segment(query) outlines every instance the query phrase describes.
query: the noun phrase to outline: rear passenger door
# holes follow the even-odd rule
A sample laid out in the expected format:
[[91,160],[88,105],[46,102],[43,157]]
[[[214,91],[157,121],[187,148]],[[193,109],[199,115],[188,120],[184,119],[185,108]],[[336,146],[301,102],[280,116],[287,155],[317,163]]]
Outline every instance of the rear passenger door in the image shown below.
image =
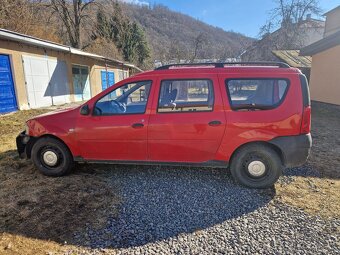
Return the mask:
[[283,136],[298,135],[300,131],[303,106],[301,101],[302,95],[299,89],[300,85],[299,77],[296,73],[288,74],[278,68],[270,71],[252,71],[250,67],[249,72],[219,73],[222,94],[225,101],[225,111],[227,120],[226,137],[223,141],[219,153],[230,159],[232,154],[240,145],[256,141],[267,141],[279,136]]
[[148,136],[148,152],[150,161],[171,162],[188,162],[199,163],[214,160],[223,136],[226,122],[218,83],[217,76],[213,75],[199,75],[195,74],[179,78],[175,76],[162,77],[158,82],[154,98],[153,105],[149,121]]

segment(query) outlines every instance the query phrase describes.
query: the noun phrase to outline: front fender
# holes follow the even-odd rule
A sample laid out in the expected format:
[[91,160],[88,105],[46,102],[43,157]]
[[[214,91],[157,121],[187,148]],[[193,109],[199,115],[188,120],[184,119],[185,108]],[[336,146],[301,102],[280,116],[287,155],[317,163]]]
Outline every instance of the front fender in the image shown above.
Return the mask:
[[30,120],[27,122],[28,132],[27,134],[35,139],[45,136],[50,136],[55,137],[62,141],[70,150],[73,155],[78,155],[79,151],[77,145],[75,134],[75,119],[70,116],[55,116],[51,115],[44,117]]

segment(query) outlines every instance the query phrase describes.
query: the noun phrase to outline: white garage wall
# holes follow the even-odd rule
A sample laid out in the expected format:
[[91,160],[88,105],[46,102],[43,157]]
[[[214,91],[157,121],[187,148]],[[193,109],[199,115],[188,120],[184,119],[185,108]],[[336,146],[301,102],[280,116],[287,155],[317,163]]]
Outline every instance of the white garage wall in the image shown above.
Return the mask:
[[70,93],[68,85],[67,74],[67,67],[65,61],[59,61],[42,57],[38,57],[28,56],[22,55],[26,84],[27,93],[28,97],[28,101],[30,108],[34,108],[47,107],[52,105],[56,105],[63,104],[70,102]]

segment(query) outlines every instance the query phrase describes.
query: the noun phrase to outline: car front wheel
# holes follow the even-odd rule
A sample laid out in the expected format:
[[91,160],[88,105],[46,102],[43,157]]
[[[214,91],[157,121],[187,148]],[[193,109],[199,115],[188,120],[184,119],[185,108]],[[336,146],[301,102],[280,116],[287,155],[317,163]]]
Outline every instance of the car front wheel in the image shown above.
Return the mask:
[[235,153],[232,159],[230,166],[230,170],[232,175],[237,182],[245,186],[252,188],[266,188],[270,187],[277,181],[281,174],[283,169],[283,165],[281,160],[277,152],[270,147],[262,144],[251,144],[243,147]]
[[73,164],[73,158],[69,150],[65,144],[58,140],[53,138],[47,137],[43,137],[38,140],[33,146],[32,151],[32,161],[42,174],[49,176],[62,176],[67,174],[71,171]]

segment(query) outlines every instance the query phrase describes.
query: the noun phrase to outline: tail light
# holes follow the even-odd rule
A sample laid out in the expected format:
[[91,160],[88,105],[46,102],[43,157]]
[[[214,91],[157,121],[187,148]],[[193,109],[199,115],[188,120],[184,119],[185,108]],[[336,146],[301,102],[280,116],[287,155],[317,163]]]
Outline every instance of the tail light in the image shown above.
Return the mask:
[[310,133],[311,129],[311,106],[306,106],[308,107],[304,107],[302,118],[302,122],[300,132],[302,134],[306,134]]
[[300,79],[303,101],[303,110],[301,127],[300,132],[302,134],[306,134],[310,133],[311,129],[311,103],[309,89],[308,82],[306,76],[302,74],[300,74]]

